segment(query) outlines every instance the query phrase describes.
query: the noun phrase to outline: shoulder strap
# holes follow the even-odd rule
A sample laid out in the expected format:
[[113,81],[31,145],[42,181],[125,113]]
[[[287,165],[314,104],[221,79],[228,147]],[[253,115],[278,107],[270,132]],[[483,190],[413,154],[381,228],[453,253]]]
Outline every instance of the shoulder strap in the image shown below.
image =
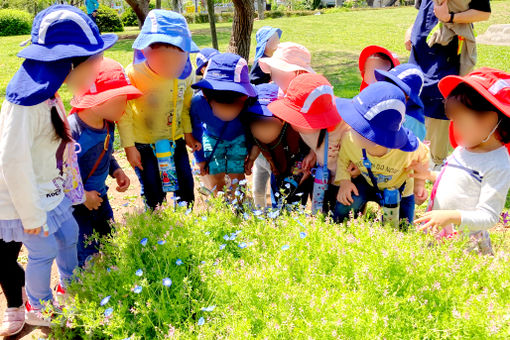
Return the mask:
[[205,167],[208,168],[209,164],[210,163],[215,152],[219,144],[222,139],[224,132],[225,132],[228,125],[229,121],[228,121],[223,124],[222,129],[220,133],[220,135],[216,141],[211,153],[205,162]]
[[327,170],[328,166],[328,160],[329,142],[329,133],[326,129],[325,139],[324,144],[325,142],[324,149],[324,166]]
[[173,108],[172,127],[172,140],[175,141],[175,137],[177,126],[176,127],[177,119],[177,109],[178,89],[178,80],[174,78],[173,91]]
[[378,198],[382,201],[383,197],[381,190],[379,189],[377,180],[375,176],[372,171],[372,164],[368,158],[366,149],[362,149],[363,157],[363,164],[367,170],[369,176],[373,186],[377,193]]
[[102,151],[85,180],[82,182],[84,183],[94,174],[103,158],[105,154],[109,147],[110,135],[109,124],[110,123],[106,122],[107,131],[107,135],[104,142],[104,146]]

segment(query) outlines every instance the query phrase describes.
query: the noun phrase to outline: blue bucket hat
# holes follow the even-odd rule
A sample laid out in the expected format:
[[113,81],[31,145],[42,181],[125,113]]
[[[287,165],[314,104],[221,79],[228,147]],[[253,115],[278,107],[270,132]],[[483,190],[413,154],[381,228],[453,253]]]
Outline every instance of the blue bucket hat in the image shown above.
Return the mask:
[[250,97],[256,97],[257,93],[254,87],[250,82],[248,68],[246,60],[238,55],[230,53],[221,53],[212,57],[208,64],[202,80],[190,86],[195,89],[202,89],[202,88],[221,91],[231,91],[241,93]]
[[219,51],[213,48],[202,48],[196,57],[196,67],[197,65],[196,75],[201,75],[201,74],[200,70],[205,66],[214,55],[219,54]]
[[273,83],[255,85],[257,93],[257,101],[247,109],[247,113],[251,113],[255,116],[264,117],[274,117],[273,113],[269,110],[267,106],[274,101],[278,99],[279,86]]
[[351,100],[340,98],[336,99],[337,108],[343,119],[349,126],[363,137],[379,145],[392,149],[399,149],[406,152],[411,152],[417,150],[419,143],[417,137],[409,130],[402,127],[405,117],[405,113],[406,107],[404,94],[400,88],[388,82],[376,82],[365,89],[358,95]]
[[256,33],[256,40],[257,44],[256,47],[256,51],[254,59],[254,63],[256,63],[257,62],[259,58],[263,57],[266,47],[267,43],[272,36],[276,33],[278,34],[279,38],[281,38],[282,33],[281,29],[272,27],[270,26],[262,26]]
[[48,62],[77,57],[83,57],[95,55],[109,48],[116,42],[118,38],[116,34],[100,34],[97,25],[82,11],[73,6],[67,5],[54,5],[38,13],[33,22],[31,34],[31,44],[18,53],[18,57],[34,60]]
[[[145,20],[140,33],[131,47],[135,50],[134,57],[134,64],[146,61],[142,51],[154,43],[166,43],[175,46],[188,53],[196,53],[200,51],[197,45],[193,42],[191,33],[189,29],[185,18],[181,15],[172,11],[158,9],[154,9],[149,12]],[[185,67],[178,79],[185,79],[192,73],[192,66],[189,56]]]
[[400,87],[408,96],[409,100],[407,104],[408,109],[406,113],[423,123],[425,121],[423,112],[424,105],[420,97],[424,82],[424,76],[420,67],[411,63],[405,63],[395,67],[389,71],[375,70],[375,76],[378,81],[389,81]]

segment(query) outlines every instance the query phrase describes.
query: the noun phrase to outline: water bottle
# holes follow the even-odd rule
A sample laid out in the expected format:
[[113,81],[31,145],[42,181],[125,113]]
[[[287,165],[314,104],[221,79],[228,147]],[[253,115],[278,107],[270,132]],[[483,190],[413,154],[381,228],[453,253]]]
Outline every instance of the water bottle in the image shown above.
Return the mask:
[[312,204],[312,213],[315,214],[323,211],[324,200],[326,191],[327,191],[329,179],[329,171],[327,167],[323,166],[318,166],[320,167],[315,168],[312,174],[314,175],[313,195]]
[[175,163],[173,157],[175,150],[175,143],[165,139],[155,142],[155,152],[158,163],[160,175],[162,183],[162,187],[164,192],[174,192],[179,189],[176,170]]
[[389,224],[395,228],[399,228],[399,220],[400,198],[400,190],[393,188],[389,189],[384,189],[383,194],[383,203],[382,207],[383,213],[383,223]]

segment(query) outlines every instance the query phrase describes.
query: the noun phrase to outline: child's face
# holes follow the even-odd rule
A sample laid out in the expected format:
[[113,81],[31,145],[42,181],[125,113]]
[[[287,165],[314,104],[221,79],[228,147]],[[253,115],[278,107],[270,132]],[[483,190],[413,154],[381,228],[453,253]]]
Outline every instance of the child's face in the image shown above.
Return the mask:
[[104,119],[112,122],[119,121],[125,111],[127,103],[127,95],[120,95],[122,96],[117,96],[101,104],[94,107],[94,111]]
[[100,66],[103,59],[103,54],[99,54],[91,57],[76,67],[70,72],[65,81],[70,90],[72,94],[76,96],[80,96],[89,90],[90,87],[94,82],[98,75],[100,70]]
[[390,61],[383,59],[379,57],[371,56],[366,61],[364,70],[363,79],[367,84],[371,84],[376,82],[375,74],[374,72],[376,69],[379,70],[389,71],[391,69],[392,65]]
[[142,51],[151,70],[163,78],[172,79],[178,78],[181,74],[186,64],[188,57],[188,53],[183,51],[176,47],[170,46],[159,46],[154,48],[150,46]]
[[277,48],[280,42],[280,40],[277,32],[267,41],[266,46],[264,53],[266,56],[270,57],[273,55]]
[[214,115],[220,119],[224,121],[231,121],[238,117],[240,113],[243,109],[246,101],[248,97],[245,96],[238,98],[235,102],[227,104],[225,103],[220,103],[210,99],[209,103]]
[[271,69],[271,78],[273,82],[281,88],[284,93],[286,92],[291,82],[298,74],[299,73],[295,71],[287,72],[289,71],[284,71],[277,69]]
[[453,122],[455,133],[455,138],[459,144],[467,148],[472,148],[481,144],[483,140],[490,134],[498,122],[498,117],[497,112],[489,111],[484,114],[481,114],[470,109],[460,102],[454,99],[448,99],[445,107],[447,117]]
[[269,117],[252,122],[250,126],[253,136],[262,143],[268,144],[276,140],[280,134],[284,123],[279,119],[275,117]]

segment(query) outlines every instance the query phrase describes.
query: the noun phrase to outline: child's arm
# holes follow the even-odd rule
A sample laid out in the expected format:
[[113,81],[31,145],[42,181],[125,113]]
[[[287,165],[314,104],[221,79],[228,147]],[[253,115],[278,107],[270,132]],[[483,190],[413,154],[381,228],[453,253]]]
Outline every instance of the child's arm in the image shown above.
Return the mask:
[[[200,102],[201,98],[197,96],[192,99],[191,104],[189,111],[189,115],[191,122],[193,138],[198,141],[202,141],[203,132],[202,125],[199,112],[200,108]],[[194,155],[196,163],[200,166],[200,163],[205,164],[206,159],[204,154],[203,147],[194,151]]]
[[113,155],[112,154],[110,161],[109,172],[110,176],[111,176],[116,179],[117,185],[118,185],[116,189],[119,192],[124,192],[128,189],[130,184],[130,180],[129,178],[121,168]]
[[336,176],[334,184],[340,186],[337,197],[337,201],[347,206],[351,205],[353,202],[352,194],[359,195],[359,193],[356,187],[351,180],[351,175],[348,169],[351,162],[351,160],[348,154],[348,147],[355,147],[353,144],[349,143],[348,136],[347,134],[342,140],[342,146],[340,149],[338,158],[337,163],[337,169]]
[[139,152],[135,146],[135,139],[133,129],[133,101],[131,101],[127,104],[125,113],[122,117],[118,123],[118,127],[121,144],[122,147],[124,147],[126,153],[126,157],[131,166],[134,168],[138,167],[142,171],[143,167],[141,163],[141,156]]
[[254,145],[254,147],[253,145],[250,152],[248,155],[247,159],[245,163],[245,174],[249,176],[250,175],[252,174],[252,170],[254,163],[256,159],[260,153],[260,150],[258,146]]
[[413,152],[414,156],[409,166],[405,170],[410,178],[415,178],[415,184],[416,180],[420,180],[424,181],[428,180],[435,183],[438,173],[433,171],[430,171],[429,166],[429,152],[428,148],[424,144],[420,142],[417,150]]
[[194,81],[194,73],[186,81],[186,89],[184,95],[183,106],[181,114],[181,121],[185,138],[186,144],[193,152],[200,150],[202,148],[202,144],[192,135],[193,129],[191,121],[190,112],[191,103],[193,95],[193,91],[191,85]]

